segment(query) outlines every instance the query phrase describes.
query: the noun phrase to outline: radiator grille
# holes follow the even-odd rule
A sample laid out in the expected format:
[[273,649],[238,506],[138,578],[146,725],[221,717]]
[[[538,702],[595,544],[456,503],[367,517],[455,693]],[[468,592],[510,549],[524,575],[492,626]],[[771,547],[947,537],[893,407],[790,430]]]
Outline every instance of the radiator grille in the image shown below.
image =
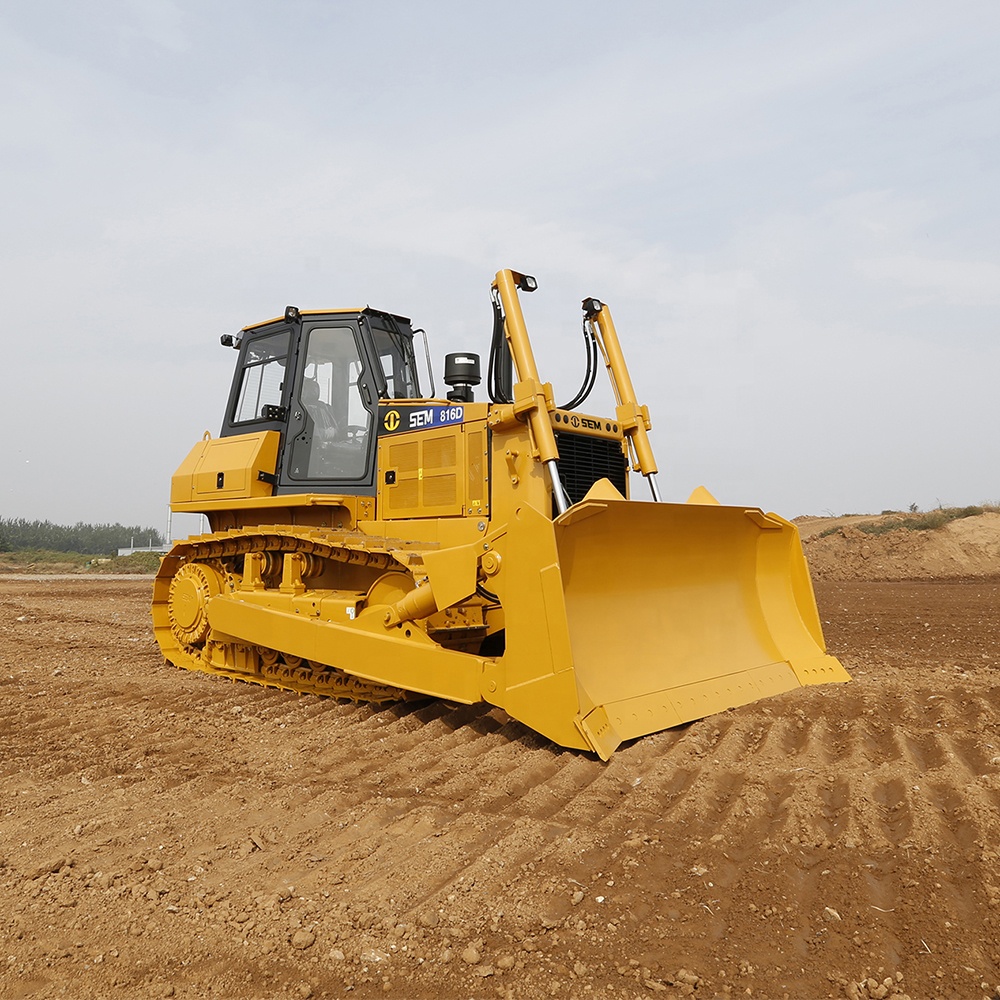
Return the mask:
[[627,464],[620,441],[566,432],[556,432],[555,436],[560,458],[558,465],[561,481],[572,502],[579,502],[595,482],[602,478],[607,478],[623,496],[627,496]]

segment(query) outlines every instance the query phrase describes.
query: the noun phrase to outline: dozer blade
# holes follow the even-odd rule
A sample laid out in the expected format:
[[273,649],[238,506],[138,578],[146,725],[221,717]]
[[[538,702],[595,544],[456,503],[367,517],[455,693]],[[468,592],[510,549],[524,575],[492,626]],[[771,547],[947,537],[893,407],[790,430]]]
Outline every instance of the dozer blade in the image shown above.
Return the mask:
[[[554,522],[575,690],[570,691],[565,674],[542,677],[508,693],[508,711],[528,725],[568,746],[568,714],[584,743],[606,760],[621,742],[806,685],[851,679],[837,659],[826,654],[817,609],[797,530],[793,524],[758,509],[697,503],[652,503],[588,497]],[[553,599],[546,597],[551,629]],[[508,622],[508,642],[515,624]]]

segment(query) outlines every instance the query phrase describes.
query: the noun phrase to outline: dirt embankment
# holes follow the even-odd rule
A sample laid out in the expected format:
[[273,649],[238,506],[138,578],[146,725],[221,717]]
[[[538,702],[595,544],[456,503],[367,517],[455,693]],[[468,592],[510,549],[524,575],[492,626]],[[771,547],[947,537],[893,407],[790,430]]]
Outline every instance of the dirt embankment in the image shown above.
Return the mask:
[[803,517],[796,519],[813,578],[832,580],[883,580],[985,578],[1000,576],[1000,513],[988,512],[979,515],[961,518],[930,530],[915,530],[906,525],[908,518],[904,515],[866,516],[853,515],[840,518]]

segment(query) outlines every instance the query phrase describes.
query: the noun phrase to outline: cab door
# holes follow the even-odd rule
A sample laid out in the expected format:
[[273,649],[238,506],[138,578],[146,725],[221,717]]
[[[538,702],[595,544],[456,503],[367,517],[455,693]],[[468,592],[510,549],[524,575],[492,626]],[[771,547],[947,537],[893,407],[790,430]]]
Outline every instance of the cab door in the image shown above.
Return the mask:
[[333,492],[374,495],[375,490],[374,414],[378,397],[377,382],[362,346],[357,316],[328,316],[303,318],[297,369],[289,410],[287,441],[278,492]]

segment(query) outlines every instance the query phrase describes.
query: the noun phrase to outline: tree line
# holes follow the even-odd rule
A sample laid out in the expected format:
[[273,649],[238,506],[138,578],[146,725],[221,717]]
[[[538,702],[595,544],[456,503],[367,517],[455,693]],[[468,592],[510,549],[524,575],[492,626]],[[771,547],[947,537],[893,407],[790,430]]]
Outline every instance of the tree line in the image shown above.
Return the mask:
[[164,540],[162,534],[154,528],[113,524],[92,524],[78,523],[72,526],[57,525],[49,521],[32,521],[22,518],[0,518],[0,551],[19,551],[39,549],[61,552],[72,552],[90,555],[115,555],[118,548],[134,544],[138,546],[162,545]]

